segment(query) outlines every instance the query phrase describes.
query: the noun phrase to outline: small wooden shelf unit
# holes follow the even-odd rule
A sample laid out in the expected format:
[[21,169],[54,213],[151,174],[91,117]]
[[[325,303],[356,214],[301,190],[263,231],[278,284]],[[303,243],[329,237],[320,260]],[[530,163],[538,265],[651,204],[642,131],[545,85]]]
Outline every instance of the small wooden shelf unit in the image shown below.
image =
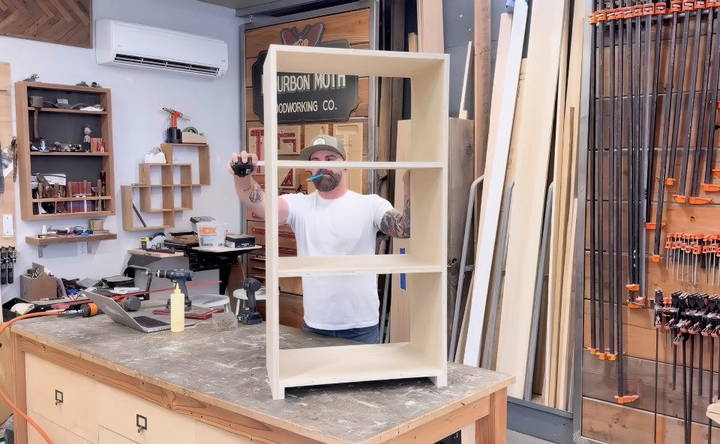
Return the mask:
[[[20,180],[20,192],[21,216],[23,220],[51,220],[58,219],[111,216],[115,214],[114,185],[114,171],[111,116],[111,93],[109,89],[24,81],[15,83],[18,151],[18,165]],[[100,177],[101,170],[105,172],[105,192],[103,196],[65,197],[38,199],[32,197],[32,175],[38,173],[65,173],[68,182],[75,181],[88,180],[95,184]],[[48,129],[43,123],[47,119],[62,119],[53,121],[53,130],[64,135],[60,136],[52,133],[40,135],[46,137],[46,145],[51,146],[57,140],[63,143],[82,143],[83,127],[90,126],[93,131],[91,138],[102,138],[105,146],[105,152],[39,152],[31,151],[31,142],[32,114],[37,112],[41,131]],[[32,95],[40,95],[47,99],[62,97],[80,101],[87,105],[101,104],[105,111],[84,111],[72,109],[50,108],[36,108],[29,106],[28,98]],[[102,202],[102,210],[38,214],[41,203],[89,202]],[[48,159],[53,157],[53,164],[48,163]]]
[[[123,219],[123,228],[127,231],[161,231],[175,226],[175,214],[193,209],[193,188],[210,185],[210,170],[209,145],[202,143],[195,144],[187,143],[172,144],[165,143],[160,146],[166,158],[166,163],[139,163],[139,183],[121,186],[121,192]],[[192,172],[193,164],[173,162],[175,147],[191,148],[196,149],[198,158],[197,163],[199,175],[198,183],[193,183],[193,177]],[[150,214],[162,214],[163,225],[147,226],[135,226],[136,215],[133,206],[135,190],[139,193],[139,207],[135,206],[138,212]],[[152,198],[154,189],[159,189],[161,193],[161,208],[153,207]],[[160,170],[161,183],[152,183],[152,170]],[[175,171],[179,171],[179,183],[175,182]],[[176,190],[179,190],[179,200],[176,194]]]
[[[447,385],[446,338],[447,175],[448,105],[448,55],[313,47],[270,45],[263,70],[265,165],[265,187],[267,199],[265,226],[267,317],[267,367],[273,398],[282,400],[288,387],[389,379],[431,377],[437,386]],[[317,167],[317,162],[278,160],[277,111],[277,72],[317,73],[410,78],[412,92],[411,153],[395,162],[328,162],[326,166],[356,169],[412,169],[411,196],[411,235],[405,255],[350,256],[334,257],[279,257],[278,200],[279,169]],[[352,274],[358,273],[392,274],[407,273],[406,286],[410,301],[410,341],[400,343],[293,349],[281,349],[279,335],[279,279],[283,277]]]

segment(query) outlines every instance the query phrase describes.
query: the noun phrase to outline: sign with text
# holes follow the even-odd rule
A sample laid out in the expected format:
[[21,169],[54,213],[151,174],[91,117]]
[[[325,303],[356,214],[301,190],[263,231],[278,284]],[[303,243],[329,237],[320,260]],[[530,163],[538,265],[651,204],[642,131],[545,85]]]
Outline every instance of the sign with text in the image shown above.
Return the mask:
[[[358,77],[349,75],[310,73],[277,73],[277,101],[278,123],[327,122],[348,121],[351,113],[358,105]],[[321,42],[324,27],[322,23],[306,26],[302,33],[295,28],[286,28],[281,31],[282,44],[294,45],[348,48],[350,44],[345,40],[338,40],[327,42]],[[253,101],[253,112],[259,116],[261,121],[264,121],[262,84],[263,67],[267,51],[262,51],[252,67]]]

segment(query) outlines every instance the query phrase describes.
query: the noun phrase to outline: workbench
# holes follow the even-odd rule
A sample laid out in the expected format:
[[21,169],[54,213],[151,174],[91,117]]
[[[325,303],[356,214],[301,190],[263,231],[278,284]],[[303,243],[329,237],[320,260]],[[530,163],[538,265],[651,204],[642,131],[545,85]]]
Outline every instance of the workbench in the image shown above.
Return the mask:
[[[209,320],[179,333],[164,332],[144,334],[115,323],[105,315],[90,318],[65,318],[47,317],[24,320],[12,326],[13,371],[16,400],[54,439],[55,444],[72,443],[245,443],[252,439],[267,442],[433,442],[464,428],[476,431],[474,442],[504,443],[506,430],[506,389],[513,381],[513,377],[482,369],[452,364],[448,367],[448,387],[437,388],[427,379],[416,379],[333,385],[288,389],[286,399],[273,402],[265,368],[265,324],[239,327],[231,331],[215,332]],[[281,346],[286,348],[340,345],[343,340],[312,335],[288,327],[281,327]],[[16,417],[16,443],[42,443],[42,438]],[[143,311],[150,310],[155,303],[144,303]]]

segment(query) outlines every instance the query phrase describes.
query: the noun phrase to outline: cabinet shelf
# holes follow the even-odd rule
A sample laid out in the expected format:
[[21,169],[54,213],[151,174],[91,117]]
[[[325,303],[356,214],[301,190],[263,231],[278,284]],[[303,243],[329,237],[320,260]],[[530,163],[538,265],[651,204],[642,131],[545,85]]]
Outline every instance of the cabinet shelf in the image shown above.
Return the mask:
[[32,203],[39,203],[60,202],[69,202],[88,201],[109,200],[112,198],[108,196],[91,196],[89,197],[80,197],[58,198],[52,198],[32,199]]
[[443,162],[376,162],[354,161],[335,161],[329,162],[307,161],[278,160],[275,165],[280,168],[316,169],[320,167],[327,168],[373,169],[439,169],[443,168]]
[[278,257],[278,277],[314,276],[319,275],[350,274],[374,273],[381,274],[414,273],[439,273],[445,269],[445,265],[424,262],[409,255],[375,255],[371,256],[356,255],[352,256]]
[[30,155],[33,156],[72,156],[81,157],[85,156],[94,157],[106,157],[111,155],[107,152],[31,152]]
[[442,369],[408,343],[391,343],[387,344],[355,345],[280,350],[280,384],[284,387],[291,387],[352,382],[423,377],[437,377],[442,373]]
[[40,108],[39,111],[42,112],[63,113],[70,114],[98,115],[108,115],[107,111],[87,111],[71,109],[53,108]]
[[102,234],[93,234],[84,236],[82,235],[69,235],[46,237],[30,236],[26,236],[26,243],[31,244],[29,245],[43,246],[55,244],[59,244],[81,242],[86,242],[117,239],[117,233],[104,233]]

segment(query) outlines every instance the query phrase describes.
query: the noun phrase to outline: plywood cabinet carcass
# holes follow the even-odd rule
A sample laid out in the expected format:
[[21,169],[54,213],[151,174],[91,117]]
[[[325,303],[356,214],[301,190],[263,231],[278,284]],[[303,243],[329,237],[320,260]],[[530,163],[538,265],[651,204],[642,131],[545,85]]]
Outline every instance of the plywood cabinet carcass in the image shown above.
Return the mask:
[[[263,70],[265,183],[266,200],[265,221],[265,240],[267,313],[267,367],[273,398],[282,400],[286,388],[334,383],[419,377],[431,377],[437,386],[447,385],[446,334],[447,231],[448,55],[434,54],[270,45]],[[282,257],[283,236],[278,226],[278,210],[280,173],[285,168],[309,169],[316,166],[317,162],[290,161],[279,158],[277,114],[277,72],[316,72],[319,68],[323,73],[365,76],[410,77],[412,91],[410,131],[413,150],[395,162],[371,162],[360,160],[349,160],[332,166],[352,171],[380,169],[411,169],[411,233],[405,255],[334,256],[330,257]],[[386,274],[406,274],[409,288],[418,289],[411,294],[410,317],[411,321],[409,341],[389,344],[368,344],[339,347],[280,349],[279,332],[279,287],[281,278],[352,274],[357,273]]]

